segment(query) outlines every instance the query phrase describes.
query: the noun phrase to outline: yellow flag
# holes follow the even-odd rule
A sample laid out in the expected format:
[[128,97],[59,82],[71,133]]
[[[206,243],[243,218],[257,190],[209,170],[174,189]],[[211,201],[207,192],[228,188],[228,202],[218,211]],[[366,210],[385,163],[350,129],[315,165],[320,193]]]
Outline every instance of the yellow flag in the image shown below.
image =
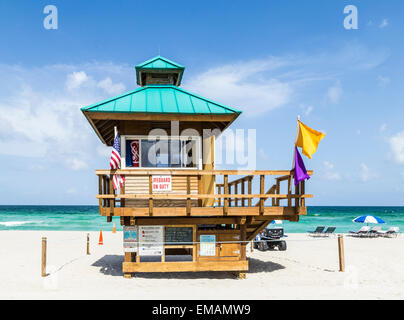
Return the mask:
[[297,147],[301,147],[302,149],[303,154],[310,158],[311,160],[311,157],[316,151],[319,143],[325,136],[326,135],[313,129],[309,127],[304,124],[298,120],[299,126],[299,133],[298,138],[296,144]]

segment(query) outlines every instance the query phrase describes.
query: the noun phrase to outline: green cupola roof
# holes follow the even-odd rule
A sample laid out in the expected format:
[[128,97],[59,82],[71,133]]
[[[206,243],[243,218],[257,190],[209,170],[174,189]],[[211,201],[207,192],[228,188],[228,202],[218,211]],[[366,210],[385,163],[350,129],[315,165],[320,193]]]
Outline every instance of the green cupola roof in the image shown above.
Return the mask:
[[166,84],[171,85],[180,86],[182,78],[183,73],[185,68],[181,65],[177,63],[165,58],[161,56],[157,56],[136,66],[137,85],[144,86],[150,84]]

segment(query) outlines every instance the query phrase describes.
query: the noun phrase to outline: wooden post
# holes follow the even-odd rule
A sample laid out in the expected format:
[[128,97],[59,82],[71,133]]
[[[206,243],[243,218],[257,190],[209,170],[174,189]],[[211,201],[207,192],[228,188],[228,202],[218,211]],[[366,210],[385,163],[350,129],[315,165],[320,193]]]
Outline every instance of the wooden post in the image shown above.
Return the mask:
[[[132,253],[130,252],[125,252],[124,255],[124,262],[132,262]],[[124,273],[124,278],[131,278],[132,276],[132,274],[130,273]]]
[[252,253],[253,251],[253,239],[250,243],[250,247]]
[[291,191],[292,181],[292,174],[290,174],[288,178],[288,200],[287,198],[288,202],[288,207],[291,207],[292,205]]
[[[295,188],[295,195],[300,195],[300,183],[296,185]],[[295,206],[297,210],[300,205],[300,198],[295,198]]]
[[234,186],[235,190],[234,191],[236,196],[235,199],[235,207],[238,207],[238,200],[237,196],[238,192],[238,184],[237,182]]
[[[222,186],[220,184],[218,187],[218,195],[222,194],[221,193]],[[221,207],[221,198],[218,198],[218,206]]]
[[[186,210],[187,216],[190,216],[191,214],[191,198],[189,197],[187,197],[186,204]],[[186,178],[187,183],[186,190],[188,191],[186,191],[188,195],[191,193],[190,176],[188,174]]]
[[[301,180],[301,185],[300,194],[304,195],[305,193],[305,180],[303,180],[302,182]],[[301,206],[304,207],[305,207],[305,198],[301,198]]]
[[[248,181],[248,194],[252,194],[252,177],[250,177]],[[252,205],[252,200],[250,197],[248,200],[248,206],[251,207]]]
[[42,277],[46,277],[46,262],[47,244],[47,239],[46,237],[42,237],[42,258],[41,275]]
[[86,250],[87,255],[90,255],[90,240],[89,233],[87,233],[87,237]]
[[[276,181],[276,192],[274,193],[279,194],[280,194],[280,182],[278,178]],[[276,198],[276,206],[279,206],[280,204],[280,199],[278,198]]]
[[[110,214],[111,215],[107,216],[107,222],[112,222],[112,218],[114,211],[115,203],[115,199],[111,199],[110,202]],[[109,186],[109,194],[114,195],[115,193],[115,191],[113,185],[113,175],[110,175]]]
[[[228,207],[228,198],[224,198],[223,215],[227,215]],[[224,175],[224,192],[228,192],[226,191],[230,188],[228,188],[228,175]]]
[[[120,189],[120,193],[121,195],[125,195],[125,183]],[[126,199],[122,198],[120,200],[120,207],[125,207],[125,200]]]
[[[262,196],[265,192],[265,175],[261,175],[260,178],[260,193]],[[259,207],[260,214],[263,214],[264,212],[264,198],[260,198]]]
[[344,251],[344,247],[343,236],[344,235],[340,234],[338,236],[338,243],[339,261],[339,266],[340,272],[345,272],[345,266]]
[[242,260],[246,260],[246,253],[247,243],[245,242],[246,240],[246,230],[247,228],[245,223],[240,225],[240,233],[241,243],[240,247],[241,251],[240,258]]
[[[153,214],[153,198],[149,198],[149,216],[152,216]],[[152,195],[153,191],[152,184],[152,175],[149,175],[149,195]]]
[[[103,192],[102,188],[103,186],[103,175],[100,175],[99,178],[99,194],[101,195]],[[99,199],[99,211],[101,215],[102,212],[103,200],[101,199]]]
[[[244,196],[245,194],[245,180],[243,179],[241,183],[241,192]],[[245,198],[242,198],[242,207],[245,207]]]

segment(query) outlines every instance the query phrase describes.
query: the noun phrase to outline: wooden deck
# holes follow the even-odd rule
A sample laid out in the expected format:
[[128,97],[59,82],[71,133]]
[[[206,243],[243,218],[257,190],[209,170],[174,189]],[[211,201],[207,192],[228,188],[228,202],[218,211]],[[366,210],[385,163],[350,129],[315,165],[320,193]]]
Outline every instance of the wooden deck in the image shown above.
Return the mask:
[[[267,171],[263,170],[249,171],[221,170],[139,170],[95,170],[99,180],[99,193],[96,197],[99,201],[99,210],[101,215],[107,217],[107,221],[112,221],[112,216],[121,216],[121,225],[174,224],[225,224],[246,225],[246,240],[251,240],[273,220],[280,220],[299,221],[299,216],[307,213],[304,199],[313,197],[313,195],[305,194],[305,185],[304,181],[295,186],[293,182],[293,171],[281,170],[275,170]],[[124,187],[118,195],[112,187],[112,177],[115,173],[127,176],[140,176],[147,177],[149,184],[149,193],[125,193]],[[184,194],[163,193],[153,194],[152,189],[152,175],[168,175],[185,177]],[[216,182],[216,192],[209,194],[202,194],[202,176],[213,176]],[[191,178],[198,181],[198,194],[191,193]],[[213,199],[215,205],[211,206],[201,205],[203,199]],[[133,201],[129,204],[129,200],[139,200],[140,203],[149,205],[143,207],[133,206]],[[155,206],[159,201],[170,201],[176,205]],[[182,201],[183,205],[178,206],[178,200]],[[258,193],[253,193],[253,189],[258,189]],[[233,180],[229,181],[229,177],[234,176]],[[313,171],[309,171],[310,176]]]

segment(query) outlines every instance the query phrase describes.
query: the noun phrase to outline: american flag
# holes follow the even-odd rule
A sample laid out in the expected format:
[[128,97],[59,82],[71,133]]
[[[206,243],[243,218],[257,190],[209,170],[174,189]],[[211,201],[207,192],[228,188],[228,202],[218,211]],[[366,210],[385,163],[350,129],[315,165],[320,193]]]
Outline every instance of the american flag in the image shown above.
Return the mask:
[[[114,142],[112,150],[110,163],[110,167],[112,170],[117,169],[119,169],[121,165],[120,148],[120,142],[118,132],[116,131]],[[124,184],[125,179],[124,176],[118,174],[114,174],[113,177],[113,186],[115,190],[121,188]]]

